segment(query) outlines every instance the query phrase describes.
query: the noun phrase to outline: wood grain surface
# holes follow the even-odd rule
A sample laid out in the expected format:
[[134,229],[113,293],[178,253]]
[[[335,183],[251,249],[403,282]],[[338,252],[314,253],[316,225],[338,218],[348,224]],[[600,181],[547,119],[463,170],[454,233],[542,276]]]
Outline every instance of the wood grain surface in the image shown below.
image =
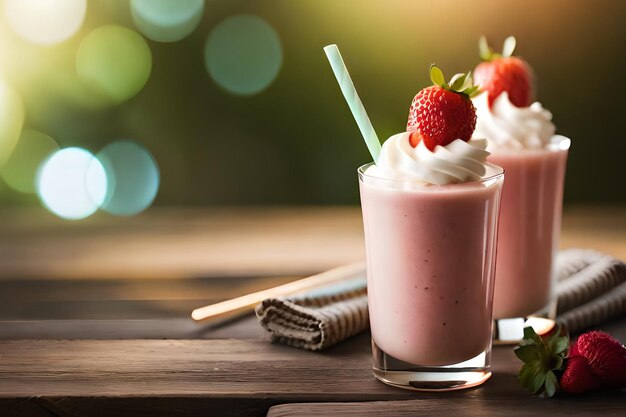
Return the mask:
[[[0,341],[0,407],[30,398],[40,408],[56,416],[190,416],[194,415],[247,416],[263,416],[271,406],[288,403],[330,402],[415,401],[386,404],[372,404],[372,410],[386,410],[389,415],[404,415],[409,412],[417,412],[421,415],[447,415],[467,409],[468,415],[531,415],[554,409],[563,415],[586,415],[591,409],[611,413],[626,410],[626,397],[623,392],[596,394],[588,397],[547,400],[529,396],[519,385],[515,376],[520,363],[514,356],[510,347],[496,347],[493,353],[493,376],[482,387],[449,393],[416,393],[388,387],[374,379],[371,373],[369,334],[363,334],[321,353],[314,353],[270,343],[262,339],[180,340],[16,340]],[[366,409],[357,404],[331,404],[328,412],[321,405],[315,408],[279,407],[271,411],[277,415],[344,415],[351,412],[359,414]],[[626,337],[626,319],[605,325],[604,329],[621,338]]]
[[[323,208],[223,209],[156,209],[127,220],[99,215],[81,222],[65,222],[39,212],[4,210],[0,233],[0,417],[167,416],[263,416],[271,408],[271,416],[346,415],[534,415],[626,415],[626,397],[623,391],[549,401],[531,397],[518,386],[515,376],[519,364],[508,347],[496,347],[493,357],[494,375],[485,385],[470,390],[440,394],[413,393],[386,386],[372,378],[369,335],[365,333],[319,354],[271,344],[253,317],[214,325],[193,322],[188,316],[192,308],[276,285],[364,257],[359,208]],[[563,223],[562,246],[593,248],[626,259],[626,212],[625,208],[567,208]],[[626,317],[601,327],[626,342]]]

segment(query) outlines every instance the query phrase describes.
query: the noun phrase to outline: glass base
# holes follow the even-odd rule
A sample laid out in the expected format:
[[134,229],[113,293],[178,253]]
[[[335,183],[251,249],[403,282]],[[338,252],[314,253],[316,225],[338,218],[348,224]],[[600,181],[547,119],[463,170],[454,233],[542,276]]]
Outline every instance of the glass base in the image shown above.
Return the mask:
[[490,378],[490,351],[486,350],[475,357],[469,360],[454,364],[438,366],[417,365],[401,361],[386,353],[376,345],[372,338],[373,357],[374,361],[373,373],[376,378],[387,385],[414,391],[450,391],[470,388],[480,385]]
[[[547,336],[557,329],[556,315],[557,303],[554,297],[543,309],[527,316],[494,319],[493,334],[493,343],[497,345],[513,345],[518,344],[523,338],[523,332],[525,327],[532,327],[539,336]],[[567,335],[567,330],[562,327],[560,332]]]

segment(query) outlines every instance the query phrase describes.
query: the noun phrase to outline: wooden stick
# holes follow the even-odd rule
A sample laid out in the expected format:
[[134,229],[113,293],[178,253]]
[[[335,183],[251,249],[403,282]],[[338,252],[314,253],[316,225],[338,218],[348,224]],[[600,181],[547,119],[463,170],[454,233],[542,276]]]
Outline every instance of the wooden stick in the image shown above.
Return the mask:
[[256,305],[265,299],[282,296],[290,295],[348,279],[365,275],[365,266],[364,262],[358,262],[339,267],[322,273],[282,285],[203,307],[193,310],[191,316],[194,320],[198,321],[210,319],[221,320],[230,319],[252,311]]

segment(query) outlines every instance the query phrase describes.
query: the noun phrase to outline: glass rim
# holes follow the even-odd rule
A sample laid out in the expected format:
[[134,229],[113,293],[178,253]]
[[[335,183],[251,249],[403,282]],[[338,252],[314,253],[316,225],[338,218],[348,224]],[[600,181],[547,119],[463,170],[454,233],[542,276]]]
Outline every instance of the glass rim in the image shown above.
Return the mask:
[[548,146],[548,149],[553,150],[560,150],[565,151],[570,149],[572,143],[571,139],[565,136],[561,135],[553,135]]
[[548,143],[542,147],[536,148],[502,148],[488,149],[491,154],[511,154],[541,152],[564,152],[569,151],[572,143],[571,139],[565,136],[561,135],[553,135]]
[[486,161],[485,165],[498,171],[494,174],[490,175],[480,179],[466,182],[458,182],[439,185],[420,181],[413,179],[403,179],[385,178],[367,174],[366,170],[370,167],[375,165],[375,162],[369,162],[357,168],[357,172],[360,180],[363,181],[366,177],[373,181],[392,184],[409,184],[427,187],[462,187],[466,186],[469,187],[487,183],[491,184],[502,180],[505,175],[505,169],[499,166]]

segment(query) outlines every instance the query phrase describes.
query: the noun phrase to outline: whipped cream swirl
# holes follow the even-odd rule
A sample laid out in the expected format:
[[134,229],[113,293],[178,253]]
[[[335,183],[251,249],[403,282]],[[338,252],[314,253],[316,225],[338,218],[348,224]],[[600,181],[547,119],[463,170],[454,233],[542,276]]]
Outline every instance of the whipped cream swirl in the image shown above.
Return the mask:
[[495,149],[540,149],[549,145],[556,129],[551,120],[553,115],[548,110],[544,109],[540,103],[536,102],[527,107],[517,107],[510,102],[507,92],[503,92],[494,100],[490,109],[488,103],[488,96],[485,92],[472,100],[477,111],[477,122],[473,137],[488,138],[488,148],[491,152]]
[[367,170],[368,175],[389,179],[418,181],[438,185],[480,180],[486,171],[485,160],[490,153],[486,151],[487,139],[473,139],[468,142],[458,139],[445,146],[436,146],[435,151],[430,151],[421,140],[415,149],[411,145],[409,140],[410,132],[402,132],[391,137],[383,144],[381,152],[376,164]]

